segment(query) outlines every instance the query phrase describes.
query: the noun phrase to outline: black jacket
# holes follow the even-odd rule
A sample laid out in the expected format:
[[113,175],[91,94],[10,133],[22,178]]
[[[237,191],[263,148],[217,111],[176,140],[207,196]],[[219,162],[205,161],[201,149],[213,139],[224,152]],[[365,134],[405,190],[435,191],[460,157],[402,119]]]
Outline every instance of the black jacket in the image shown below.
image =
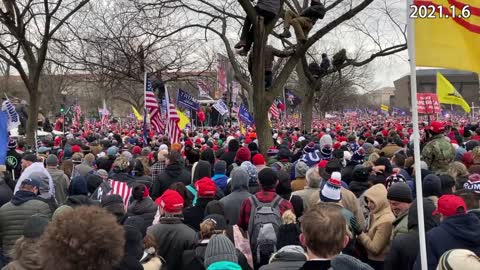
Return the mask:
[[267,265],[262,266],[259,270],[296,270],[302,267],[305,263],[306,259],[306,255],[292,252],[286,252],[280,251],[272,256],[271,262]]
[[323,19],[325,15],[326,11],[326,10],[323,4],[319,3],[318,5],[314,5],[309,7],[302,12],[301,15],[303,17],[308,17],[312,19],[312,20]]
[[364,182],[352,181],[349,184],[349,190],[353,192],[357,198],[361,198],[360,197],[366,190],[370,188],[370,184],[368,182]]
[[[445,252],[452,249],[466,249],[471,251],[478,255],[480,252],[480,220],[476,215],[472,213],[461,214],[445,218],[439,226],[427,232],[426,239],[428,266],[428,270],[435,270],[438,264],[438,261],[443,254]],[[418,255],[413,269],[420,269],[420,259]]]
[[[394,239],[391,245],[389,253],[385,259],[384,264],[384,270],[408,270],[412,269],[419,251],[418,217],[417,203],[415,200],[409,209],[408,218],[408,224],[409,232],[406,234],[401,234]],[[424,198],[424,210],[425,230],[428,231],[438,225],[435,217],[433,217],[431,213],[435,210],[435,205],[430,199]]]
[[189,226],[196,231],[200,231],[200,224],[203,220],[205,216],[205,210],[207,203],[213,200],[213,199],[198,198],[195,206],[191,206],[184,209],[183,212],[184,220],[184,224],[188,225]]
[[17,152],[13,149],[9,149],[7,152],[7,156],[6,163],[7,171],[11,172],[13,170],[15,174],[15,178],[17,179],[20,177],[22,169],[21,164],[21,162],[22,156]]
[[13,194],[12,190],[6,183],[3,176],[0,176],[0,207],[5,204],[9,202],[13,196]]
[[225,161],[227,164],[227,168],[228,168],[234,163],[236,155],[236,151],[233,151],[229,150],[225,152],[224,152],[220,158],[218,159]]
[[127,212],[128,217],[129,216],[138,216],[142,217],[145,222],[148,226],[152,225],[155,215],[157,211],[158,207],[153,201],[151,198],[145,198],[140,201],[134,200],[133,202],[129,204]]
[[188,250],[193,248],[195,244],[196,235],[195,231],[183,223],[180,217],[162,217],[159,224],[152,226],[147,229],[147,234],[151,234],[155,238],[158,248],[157,253],[166,260],[166,269],[171,270],[179,270],[182,262],[179,260],[185,250]]
[[185,168],[178,164],[171,164],[165,167],[165,171],[161,173],[158,177],[159,181],[153,182],[152,194],[151,196],[153,200],[162,195],[164,191],[168,189],[170,185],[177,182],[181,182],[186,185],[190,184],[191,180],[191,176],[189,172]]
[[87,196],[85,195],[75,195],[67,197],[65,204],[66,205],[72,207],[84,206],[84,205],[88,206],[95,205],[99,206],[100,205],[98,201],[93,200]]

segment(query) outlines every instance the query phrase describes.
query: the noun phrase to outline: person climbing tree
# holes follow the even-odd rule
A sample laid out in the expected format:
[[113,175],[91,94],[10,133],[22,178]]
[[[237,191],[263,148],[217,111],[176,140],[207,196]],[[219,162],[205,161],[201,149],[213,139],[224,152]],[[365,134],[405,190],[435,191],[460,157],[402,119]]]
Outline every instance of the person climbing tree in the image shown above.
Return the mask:
[[311,0],[310,6],[306,9],[299,15],[293,11],[289,10],[285,12],[284,21],[284,32],[280,34],[280,37],[285,38],[291,37],[291,34],[289,30],[291,24],[293,26],[298,42],[304,43],[307,39],[309,31],[311,30],[318,19],[323,19],[325,15],[326,11],[324,5],[317,0]]

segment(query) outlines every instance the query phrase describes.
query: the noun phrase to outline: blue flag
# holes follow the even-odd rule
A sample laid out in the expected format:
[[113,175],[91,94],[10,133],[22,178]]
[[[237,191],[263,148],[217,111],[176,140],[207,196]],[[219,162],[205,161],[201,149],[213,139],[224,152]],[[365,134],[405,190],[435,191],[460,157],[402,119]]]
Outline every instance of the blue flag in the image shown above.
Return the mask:
[[196,98],[191,95],[185,91],[184,91],[181,89],[179,89],[177,93],[177,105],[184,108],[188,108],[193,110],[198,111],[199,107],[199,104]]
[[0,110],[0,165],[5,165],[6,163],[6,159],[8,148],[8,140],[9,136],[8,135],[8,116],[7,112],[3,111]]
[[242,104],[241,104],[238,112],[238,116],[239,120],[249,125],[252,125],[254,122],[253,116],[250,114],[246,107]]

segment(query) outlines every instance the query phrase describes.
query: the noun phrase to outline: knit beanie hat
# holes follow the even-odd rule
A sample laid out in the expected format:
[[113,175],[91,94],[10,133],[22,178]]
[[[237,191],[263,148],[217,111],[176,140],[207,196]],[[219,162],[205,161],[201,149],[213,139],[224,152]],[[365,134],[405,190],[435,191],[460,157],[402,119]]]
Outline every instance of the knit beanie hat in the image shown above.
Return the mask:
[[388,189],[387,198],[389,200],[395,201],[399,202],[410,203],[413,201],[412,191],[406,182],[398,182],[393,184],[392,184],[390,188]]
[[453,249],[446,252],[440,257],[438,267],[437,265],[437,270],[443,270],[456,269],[469,270],[480,269],[480,258],[473,252],[469,250],[465,249]]
[[253,165],[257,166],[260,165],[265,165],[265,159],[262,154],[257,154],[253,156],[252,161]]
[[360,182],[367,182],[371,171],[371,168],[369,168],[362,166],[357,166],[359,167],[355,167],[353,171],[353,181]]
[[302,161],[299,161],[295,166],[295,178],[304,178],[306,176],[306,172],[307,172],[309,168],[307,164]]
[[439,177],[433,174],[429,174],[423,179],[422,183],[423,195],[424,197],[435,196],[440,197],[441,195],[441,181]]
[[249,161],[250,161],[251,157],[251,153],[248,147],[242,147],[240,148],[239,148],[236,154],[236,155],[235,159],[240,162]]
[[218,160],[214,165],[214,173],[225,174],[227,170],[227,165],[225,161],[221,160]]
[[473,191],[477,194],[480,194],[480,174],[474,174],[470,175],[467,182],[463,186],[465,190],[469,190]]
[[237,263],[238,259],[236,252],[235,247],[231,241],[225,236],[220,234],[221,235],[215,235],[210,239],[205,251],[205,258],[204,262],[206,269],[213,263],[225,261]]
[[51,154],[49,155],[48,156],[46,160],[46,165],[49,166],[57,166],[58,164],[58,159],[55,155]]
[[323,187],[320,192],[320,200],[323,202],[339,202],[341,199],[341,174],[338,172],[333,172],[331,175],[330,179],[328,181]]
[[40,214],[36,214],[34,215],[29,217],[26,221],[23,227],[23,236],[26,238],[34,238],[32,239],[38,238],[42,235],[45,229],[49,223],[49,219],[47,216]]
[[403,182],[405,183],[406,181],[404,177],[400,174],[393,174],[389,176],[385,179],[385,185],[387,189],[388,190],[393,184]]
[[314,152],[316,150],[315,145],[315,143],[313,142],[308,143],[304,148],[303,151],[304,154]]
[[251,186],[253,184],[257,185],[258,173],[255,166],[250,162],[248,161],[246,161],[242,163],[240,167],[244,169],[248,173],[249,179],[249,186]]

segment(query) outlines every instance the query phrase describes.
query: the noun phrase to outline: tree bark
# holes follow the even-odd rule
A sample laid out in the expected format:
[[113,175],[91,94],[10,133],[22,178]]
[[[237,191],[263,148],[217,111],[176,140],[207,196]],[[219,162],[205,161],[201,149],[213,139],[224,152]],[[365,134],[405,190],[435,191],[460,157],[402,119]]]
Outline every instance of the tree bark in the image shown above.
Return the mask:
[[39,107],[40,94],[38,90],[38,82],[37,85],[33,85],[29,92],[29,93],[28,116],[26,130],[26,136],[27,144],[31,146],[36,148],[35,135],[35,131],[36,133],[38,123],[37,122]]
[[299,80],[299,92],[304,93],[304,97],[302,99],[302,127],[301,125],[302,130],[307,130],[305,131],[310,132],[312,123],[313,105],[314,101],[314,91],[308,82],[308,78],[305,74],[304,68],[301,62],[299,62],[296,68]]
[[252,76],[253,78],[253,109],[255,120],[257,137],[261,153],[266,154],[269,147],[273,145],[271,130],[267,115],[269,104],[271,104],[272,100],[265,90],[265,66],[264,53],[266,42],[265,30],[263,21],[263,17],[258,16],[257,18],[255,30],[255,39],[253,50],[254,55]]

